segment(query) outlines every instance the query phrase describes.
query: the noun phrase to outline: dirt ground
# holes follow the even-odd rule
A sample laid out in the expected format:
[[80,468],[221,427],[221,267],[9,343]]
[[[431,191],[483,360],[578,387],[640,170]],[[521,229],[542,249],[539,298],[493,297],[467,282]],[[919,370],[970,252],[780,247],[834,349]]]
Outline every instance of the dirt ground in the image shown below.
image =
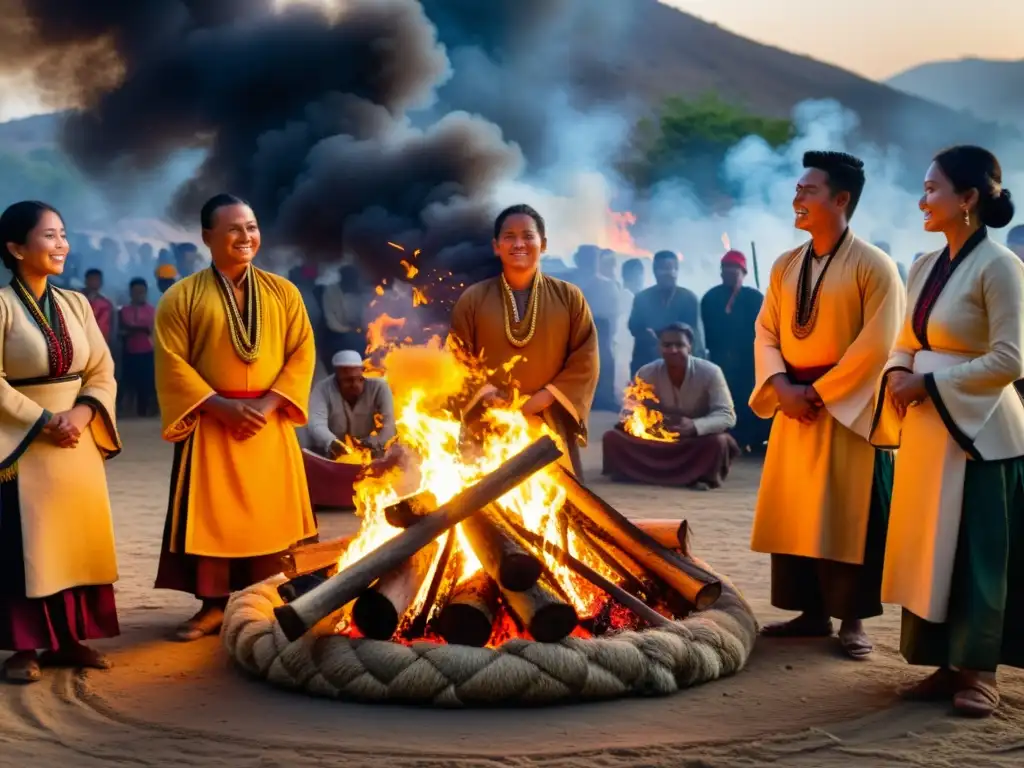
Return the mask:
[[[827,641],[760,641],[746,671],[666,699],[638,699],[537,710],[441,711],[406,707],[345,704],[285,693],[241,675],[229,662],[216,637],[185,645],[167,639],[175,624],[195,610],[190,597],[152,589],[164,516],[171,451],[160,439],[154,421],[124,422],[125,452],[108,465],[121,568],[117,591],[124,635],[101,645],[115,661],[114,670],[81,674],[46,671],[43,683],[23,687],[0,685],[0,766],[261,766],[382,766],[489,768],[543,765],[570,768],[717,766],[1024,766],[1024,673],[1000,672],[1005,707],[987,722],[969,722],[949,717],[946,705],[903,704],[894,698],[895,687],[924,673],[907,667],[898,657],[898,610],[892,609],[869,625],[878,649],[872,660],[858,663],[841,657]],[[725,489],[705,493],[593,482],[600,494],[630,517],[688,518],[695,533],[694,551],[743,588],[763,623],[781,616],[768,605],[768,561],[748,549],[749,531],[760,470],[760,462],[745,460],[736,465]],[[352,514],[333,514],[321,518],[323,536],[337,536],[356,527]],[[588,448],[584,461],[594,482],[600,467],[600,444]],[[591,434],[599,435],[611,422],[597,416]]]

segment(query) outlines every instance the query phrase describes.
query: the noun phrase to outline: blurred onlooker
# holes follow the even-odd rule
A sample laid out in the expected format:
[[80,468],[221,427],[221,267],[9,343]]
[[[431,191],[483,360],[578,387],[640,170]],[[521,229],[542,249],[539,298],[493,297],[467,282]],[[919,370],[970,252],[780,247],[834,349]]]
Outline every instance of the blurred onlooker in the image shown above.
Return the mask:
[[362,289],[362,281],[358,271],[353,265],[344,265],[339,270],[339,281],[325,287],[322,296],[322,306],[325,329],[320,350],[320,358],[327,369],[331,368],[331,361],[335,353],[344,350],[356,350],[362,354],[367,346],[363,323],[369,301],[368,297]]
[[129,287],[131,300],[129,304],[121,308],[119,314],[119,333],[123,342],[122,373],[118,395],[120,411],[126,400],[133,397],[136,405],[136,412],[139,417],[146,417],[152,414],[155,403],[155,394],[153,332],[155,309],[148,301],[148,284],[143,278],[135,278],[130,281]]
[[161,294],[165,293],[178,279],[178,273],[174,264],[170,263],[161,263],[156,267],[155,274],[157,286]]
[[644,262],[639,258],[631,258],[623,263],[621,270],[623,287],[630,291],[634,296],[642,291],[644,287],[645,275]]
[[671,251],[660,251],[653,256],[653,270],[656,282],[654,286],[643,290],[635,296],[629,322],[629,329],[634,338],[631,372],[633,376],[643,366],[660,358],[659,331],[674,323],[682,323],[694,330],[693,355],[704,357],[704,337],[697,295],[678,284],[679,256]]
[[595,410],[615,411],[619,409],[615,388],[614,338],[619,316],[619,290],[616,283],[601,273],[600,264],[603,250],[594,245],[581,245],[574,256],[576,268],[568,279],[580,288],[591,310],[597,331],[600,361],[600,372],[593,404]]
[[84,292],[90,304],[98,326],[109,347],[112,337],[115,307],[112,301],[102,294],[103,284],[103,272],[99,269],[93,268],[88,270],[85,275],[85,287]]
[[1024,225],[1019,225],[1014,227],[1008,232],[1007,241],[1007,246],[1020,258],[1024,261]]

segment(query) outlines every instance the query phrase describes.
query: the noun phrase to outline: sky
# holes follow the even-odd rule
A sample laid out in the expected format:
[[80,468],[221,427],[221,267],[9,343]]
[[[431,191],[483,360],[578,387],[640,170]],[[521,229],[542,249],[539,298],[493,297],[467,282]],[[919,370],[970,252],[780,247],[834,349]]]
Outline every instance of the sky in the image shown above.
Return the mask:
[[811,2],[790,0],[660,0],[666,4],[695,15],[745,37],[834,64],[872,79],[883,80],[922,62],[965,58],[1024,59],[1024,27],[1020,24],[1021,0],[877,0]]
[[[1001,59],[1024,59],[1024,33],[1019,20],[1019,0],[885,0],[833,1],[814,4],[795,0],[660,0],[749,38],[837,65],[872,79],[883,80],[917,64],[929,61],[970,57]],[[0,79],[0,122],[44,110],[24,84]]]

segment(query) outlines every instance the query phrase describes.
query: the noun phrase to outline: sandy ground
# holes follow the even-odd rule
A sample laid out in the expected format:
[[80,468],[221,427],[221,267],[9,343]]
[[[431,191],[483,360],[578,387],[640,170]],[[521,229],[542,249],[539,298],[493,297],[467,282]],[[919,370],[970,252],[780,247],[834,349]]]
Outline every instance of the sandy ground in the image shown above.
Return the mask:
[[[279,692],[234,670],[216,638],[185,645],[166,640],[172,627],[194,609],[191,597],[151,590],[164,516],[171,450],[160,442],[154,422],[124,423],[125,452],[109,466],[122,576],[117,588],[124,635],[102,645],[117,665],[109,672],[47,672],[43,682],[25,688],[0,684],[0,766],[250,766],[403,765],[423,768],[539,765],[578,768],[624,766],[979,766],[1024,765],[1024,673],[1000,673],[1005,705],[989,722],[967,722],[949,717],[945,705],[909,705],[895,700],[894,687],[921,674],[898,659],[898,612],[893,609],[869,624],[879,649],[869,662],[842,659],[829,641],[761,641],[744,673],[664,699],[628,700],[555,709],[453,712],[392,706],[352,705]],[[707,493],[596,483],[600,493],[629,516],[687,518],[695,531],[694,551],[733,578],[751,601],[763,622],[780,617],[768,604],[768,561],[748,551],[748,537],[760,466],[756,461],[738,463],[726,488]],[[352,514],[333,514],[321,520],[323,536],[339,535],[356,527]],[[600,446],[592,446],[585,456],[592,480],[600,470]],[[591,428],[596,435],[609,425],[598,416]]]

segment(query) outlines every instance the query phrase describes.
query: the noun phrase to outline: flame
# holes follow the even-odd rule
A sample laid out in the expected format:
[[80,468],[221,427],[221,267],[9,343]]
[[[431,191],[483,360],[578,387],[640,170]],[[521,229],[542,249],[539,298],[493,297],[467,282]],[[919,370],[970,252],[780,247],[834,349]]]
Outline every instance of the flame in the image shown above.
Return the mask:
[[406,250],[405,249],[402,245],[389,241],[386,244],[393,248],[404,252]]
[[406,272],[406,278],[410,280],[414,278],[419,272],[419,268],[413,265],[409,262],[403,258],[400,262]]
[[731,242],[729,237],[727,233],[722,233],[721,241],[726,252],[732,250],[731,246]]
[[652,252],[639,248],[635,242],[630,231],[631,227],[636,223],[636,215],[630,212],[618,212],[609,210],[607,226],[597,246],[607,248],[618,253],[631,256],[652,257]]
[[678,440],[679,434],[668,430],[664,425],[663,414],[656,409],[648,407],[658,403],[652,386],[640,378],[637,378],[626,387],[624,394],[624,412],[623,429],[629,434],[642,439],[661,442],[674,442]]

